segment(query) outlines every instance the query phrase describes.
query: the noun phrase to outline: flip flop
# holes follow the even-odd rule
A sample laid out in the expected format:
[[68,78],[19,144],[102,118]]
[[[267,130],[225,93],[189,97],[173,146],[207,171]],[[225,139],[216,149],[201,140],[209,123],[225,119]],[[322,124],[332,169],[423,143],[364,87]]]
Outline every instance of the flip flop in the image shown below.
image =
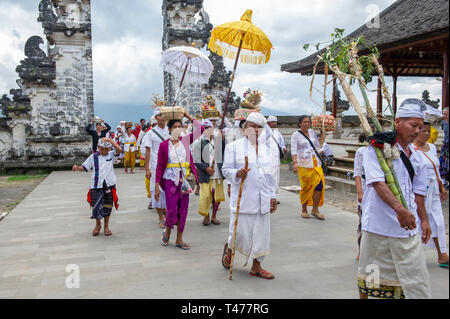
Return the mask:
[[164,246],[168,246],[169,240],[169,238],[166,238],[165,235],[165,231],[164,229],[162,233],[161,244]]
[[217,220],[216,222],[212,221],[213,224],[216,225],[220,225],[221,223],[221,222]]
[[324,220],[324,218],[321,214],[317,214],[311,213],[311,215],[315,218],[319,220]]
[[109,232],[105,232],[104,235],[107,236],[111,236],[112,234],[112,233],[110,230]]
[[[231,262],[230,258],[227,253],[228,247],[228,243],[226,243],[224,247],[224,249],[222,257],[222,264],[225,269],[230,269],[231,265],[230,266]],[[228,267],[224,262],[224,259],[226,258],[229,263]]]
[[264,279],[274,279],[275,277],[274,275],[269,272],[265,271],[267,270],[262,270],[262,271],[255,273],[250,272],[249,274],[252,276],[260,277]]
[[210,221],[206,222],[204,221],[201,223],[205,226],[209,226],[210,225]]
[[98,231],[94,231],[92,232],[92,236],[96,237],[97,236],[98,236],[100,232],[100,228]]
[[301,217],[306,219],[310,219],[312,217],[308,214],[301,213]]
[[188,250],[192,247],[190,247],[185,243],[181,244],[183,245],[176,245],[176,247],[184,250]]
[[447,268],[448,269],[449,267],[449,263],[445,263],[438,265],[443,268]]

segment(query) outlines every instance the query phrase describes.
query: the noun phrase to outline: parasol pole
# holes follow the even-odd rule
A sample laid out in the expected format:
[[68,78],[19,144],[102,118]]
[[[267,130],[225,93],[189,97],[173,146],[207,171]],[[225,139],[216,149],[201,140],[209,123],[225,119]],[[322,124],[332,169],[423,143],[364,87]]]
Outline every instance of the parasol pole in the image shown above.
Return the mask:
[[[239,214],[240,204],[245,178],[241,180],[237,202],[236,211],[236,215],[234,224],[233,237],[232,249],[230,267],[229,279],[232,280],[232,275],[234,258],[235,254],[236,236],[237,227]],[[245,156],[245,169],[248,169],[248,156]]]
[[222,130],[224,125],[224,120],[228,105],[232,87],[234,80],[236,70],[238,62],[238,61],[242,47],[243,39],[245,37],[245,33],[243,33],[243,34],[240,41],[239,46],[236,57],[234,65],[233,72],[231,78],[231,80],[227,94],[225,105],[223,111],[221,123],[219,129],[220,130]]
[[189,55],[186,64],[186,66],[181,79],[177,93],[173,104],[174,108],[176,105],[176,104],[180,90],[181,90],[184,79],[189,65],[190,57]]

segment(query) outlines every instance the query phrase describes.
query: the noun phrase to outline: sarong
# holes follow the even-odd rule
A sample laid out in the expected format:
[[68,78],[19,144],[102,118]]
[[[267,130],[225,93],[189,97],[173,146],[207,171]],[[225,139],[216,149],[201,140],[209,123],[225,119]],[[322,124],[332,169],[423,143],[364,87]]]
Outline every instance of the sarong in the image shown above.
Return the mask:
[[92,212],[91,219],[101,219],[110,216],[112,210],[113,204],[118,210],[118,200],[116,192],[115,186],[107,186],[105,182],[103,182],[103,188],[90,189],[87,196],[87,200],[90,204]]
[[384,299],[427,299],[431,298],[431,289],[429,275],[427,270],[425,257],[420,234],[407,238],[395,238],[383,236],[365,231],[363,231],[358,268],[358,287],[360,292],[369,296]]
[[[425,206],[429,222],[432,232],[430,239],[427,244],[428,247],[436,248],[433,238],[437,238],[438,240],[440,250],[442,254],[447,253],[446,233],[445,224],[445,220],[443,215],[441,203],[440,198],[439,185],[436,179],[428,179],[428,183],[427,194],[425,198]],[[421,233],[423,228],[419,227]]]
[[155,190],[155,186],[156,168],[152,168],[151,171],[150,189],[151,193],[151,199],[152,207],[154,208],[161,209],[165,209],[166,207],[166,200],[165,193],[163,189],[160,184],[160,196],[159,201],[156,201],[155,196],[154,198]]
[[217,211],[220,202],[226,201],[225,200],[223,185],[224,181],[221,179],[210,179],[209,183],[200,183],[200,195],[198,207],[198,211],[200,215],[207,217],[209,213],[209,209],[211,204],[216,205],[212,208]]
[[[260,213],[256,214],[239,214],[236,235],[236,250],[238,251],[247,258],[244,266],[246,266],[249,260],[257,259],[259,262],[263,262],[264,256],[270,255],[270,213],[263,214]],[[231,212],[229,227],[228,247],[232,250],[233,242],[233,233],[236,214]]]
[[125,152],[124,163],[124,168],[131,167],[132,170],[134,170],[135,164],[136,159],[135,158],[136,153],[134,152]]
[[[319,207],[323,206],[324,200],[325,181],[323,172],[322,167],[317,167],[317,161],[314,156],[313,161],[314,168],[306,168],[299,166],[298,169],[298,174],[301,187],[300,194],[300,198],[302,205],[307,203],[307,206],[313,206],[313,201],[312,196],[317,187],[319,187],[317,190],[321,191],[321,197],[319,203]],[[321,189],[319,186],[322,181],[322,185]]]
[[166,200],[166,208],[167,206],[166,215],[165,226],[171,229],[179,223],[178,231],[183,233],[185,225],[188,212],[189,200],[189,194],[182,194],[181,188],[182,184],[181,181],[178,186],[171,180],[162,179],[161,186],[164,191]]

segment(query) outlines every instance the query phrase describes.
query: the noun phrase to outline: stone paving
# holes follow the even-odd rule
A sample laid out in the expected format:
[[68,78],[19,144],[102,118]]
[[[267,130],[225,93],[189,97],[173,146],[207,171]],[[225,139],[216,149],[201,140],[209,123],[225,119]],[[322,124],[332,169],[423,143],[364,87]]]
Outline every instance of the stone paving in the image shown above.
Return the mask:
[[[54,172],[41,183],[35,190],[0,223],[0,298],[232,298],[359,298],[356,286],[356,235],[357,215],[326,205],[321,210],[326,217],[325,221],[301,219],[299,215],[299,200],[297,194],[280,189],[279,196],[281,203],[278,211],[271,218],[271,255],[267,257],[262,265],[277,276],[271,281],[248,276],[250,266],[243,267],[244,258],[237,252],[232,282],[228,278],[228,272],[221,266],[221,254],[227,237],[229,216],[228,203],[222,204],[219,217],[222,221],[221,225],[202,226],[202,217],[197,213],[198,197],[191,194],[191,203],[184,238],[193,248],[187,252],[175,247],[173,236],[168,247],[160,245],[161,231],[158,226],[156,210],[147,210],[143,171],[137,170],[135,175],[126,174],[120,169],[115,169],[118,180],[119,212],[113,212],[110,225],[113,235],[109,237],[91,237],[93,226],[86,198],[90,175],[85,173],[62,171]],[[434,298],[449,298],[448,270],[437,267],[435,250],[425,247]],[[67,265],[77,264],[80,274],[80,288],[66,288],[66,277],[74,273],[66,272]]]

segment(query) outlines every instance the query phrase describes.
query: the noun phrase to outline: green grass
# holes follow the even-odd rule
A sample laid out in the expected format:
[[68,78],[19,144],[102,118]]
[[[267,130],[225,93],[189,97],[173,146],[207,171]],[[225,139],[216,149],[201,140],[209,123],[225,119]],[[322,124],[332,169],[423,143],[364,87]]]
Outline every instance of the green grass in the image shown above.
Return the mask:
[[30,175],[24,174],[26,175],[20,175],[9,177],[7,180],[7,182],[12,182],[23,181],[33,179],[37,179],[44,178],[48,175],[42,174],[34,175]]
[[287,164],[292,162],[292,158],[291,157],[287,159],[282,159],[280,162],[283,164]]

